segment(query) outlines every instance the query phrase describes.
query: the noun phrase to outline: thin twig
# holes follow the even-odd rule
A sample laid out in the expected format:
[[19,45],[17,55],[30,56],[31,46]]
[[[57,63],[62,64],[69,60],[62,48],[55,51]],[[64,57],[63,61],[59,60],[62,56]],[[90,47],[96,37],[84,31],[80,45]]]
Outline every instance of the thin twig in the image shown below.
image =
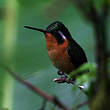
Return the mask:
[[72,109],[75,110],[76,110],[89,103],[88,99],[87,101],[83,102],[82,103],[77,105],[77,106]]
[[27,81],[26,81],[14,72],[9,68],[7,67],[4,68],[8,71],[8,73],[11,75],[17,80],[24,85],[29,89],[42,97],[55,105],[56,105],[63,110],[71,110],[69,109],[60,101],[59,100],[57,97],[50,95],[43,91],[39,88],[34,86],[30,83]]
[[42,107],[38,110],[45,110],[46,106],[46,104],[47,100],[45,99],[44,98],[42,105]]

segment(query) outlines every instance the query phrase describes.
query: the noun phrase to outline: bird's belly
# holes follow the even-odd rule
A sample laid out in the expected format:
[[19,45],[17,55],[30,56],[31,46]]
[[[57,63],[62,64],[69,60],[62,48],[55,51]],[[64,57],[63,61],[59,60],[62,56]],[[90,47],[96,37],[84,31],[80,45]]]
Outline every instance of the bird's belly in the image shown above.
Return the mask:
[[48,53],[51,60],[54,66],[59,69],[59,70],[64,72],[68,74],[71,72],[75,69],[70,60],[70,58],[66,50],[62,49],[51,49],[53,50],[49,50]]

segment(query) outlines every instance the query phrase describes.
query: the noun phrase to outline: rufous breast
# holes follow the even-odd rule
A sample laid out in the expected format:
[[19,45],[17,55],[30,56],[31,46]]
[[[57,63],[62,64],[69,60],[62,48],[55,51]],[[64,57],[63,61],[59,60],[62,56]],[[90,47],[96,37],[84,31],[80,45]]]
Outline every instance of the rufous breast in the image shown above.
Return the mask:
[[59,69],[59,70],[68,74],[74,70],[75,68],[72,63],[71,64],[70,58],[67,51],[68,44],[68,40],[66,40],[61,44],[59,45],[57,41],[54,36],[50,33],[46,33],[46,45],[48,53],[49,56],[54,66]]

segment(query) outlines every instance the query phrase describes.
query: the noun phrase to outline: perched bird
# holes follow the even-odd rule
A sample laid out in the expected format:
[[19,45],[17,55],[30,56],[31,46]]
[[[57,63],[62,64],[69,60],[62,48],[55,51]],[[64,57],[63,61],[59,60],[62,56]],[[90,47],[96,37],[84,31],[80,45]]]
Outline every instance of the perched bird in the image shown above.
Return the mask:
[[41,29],[32,27],[30,26],[25,26],[25,28],[36,30],[41,32],[44,33],[46,41],[46,45],[48,54],[54,66],[59,69],[58,74],[61,75],[61,78],[57,78],[53,80],[56,82],[60,82],[59,83],[65,82],[72,83],[76,78],[76,76],[74,76],[72,81],[68,81],[67,79],[67,75],[65,74],[70,74],[72,71],[76,69],[83,64],[87,62],[87,59],[85,53],[82,48],[81,48],[79,44],[77,44],[75,40],[72,37],[70,33],[63,23],[58,21],[56,21],[54,22],[47,27],[46,30]]

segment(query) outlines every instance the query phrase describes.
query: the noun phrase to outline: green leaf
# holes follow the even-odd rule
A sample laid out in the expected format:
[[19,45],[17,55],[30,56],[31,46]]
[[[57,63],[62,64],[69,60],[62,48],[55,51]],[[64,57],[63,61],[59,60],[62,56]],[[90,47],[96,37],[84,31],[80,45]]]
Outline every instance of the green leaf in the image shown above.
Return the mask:
[[93,75],[96,70],[96,65],[91,63],[86,63],[80,66],[80,67],[69,74],[69,76],[70,80],[73,76],[74,78],[74,75],[78,75],[76,74],[83,72],[88,73],[92,73],[89,75]]

